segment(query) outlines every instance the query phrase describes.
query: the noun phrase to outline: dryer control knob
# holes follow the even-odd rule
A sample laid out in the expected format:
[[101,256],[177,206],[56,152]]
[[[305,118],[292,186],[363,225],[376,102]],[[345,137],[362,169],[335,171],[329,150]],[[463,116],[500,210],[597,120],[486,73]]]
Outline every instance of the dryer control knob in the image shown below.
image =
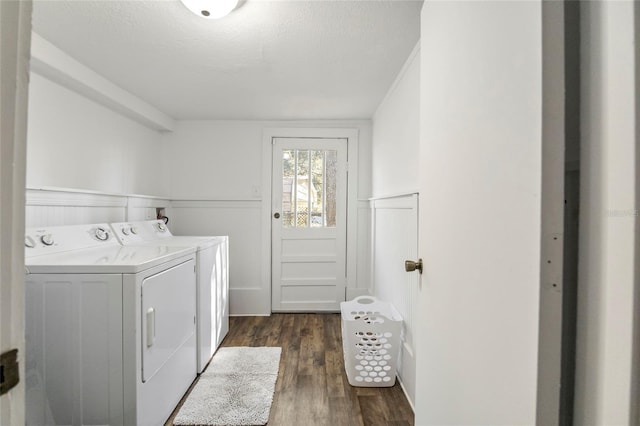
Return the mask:
[[166,225],[163,223],[157,223],[157,227],[160,232],[165,232],[167,229]]
[[136,229],[133,225],[130,229],[131,234],[135,234],[133,235],[137,234],[137,227]]
[[130,235],[130,232],[131,228],[125,226],[124,228],[123,226],[121,230],[122,234],[129,236],[127,235]]
[[54,241],[53,237],[51,234],[47,234],[42,236],[41,236],[40,240],[44,245],[49,246],[53,245]]
[[35,246],[35,241],[30,236],[26,236],[25,239],[25,247],[32,248],[36,247]]
[[109,235],[108,231],[103,228],[97,228],[95,232],[95,235],[98,240],[105,241],[109,239]]

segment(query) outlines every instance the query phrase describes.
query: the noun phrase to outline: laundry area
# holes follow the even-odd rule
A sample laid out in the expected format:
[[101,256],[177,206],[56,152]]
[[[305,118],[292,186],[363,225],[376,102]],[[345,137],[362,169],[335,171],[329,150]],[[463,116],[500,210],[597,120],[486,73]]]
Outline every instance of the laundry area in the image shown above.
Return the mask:
[[[318,392],[315,417],[320,424],[334,416],[352,422],[370,398],[352,391],[343,366],[341,340],[326,343],[304,325],[298,332],[314,335],[314,344],[332,348],[326,357],[284,347],[275,360],[275,375],[251,370],[259,360],[238,364],[248,353],[230,357],[234,361],[227,367],[223,356],[237,336],[229,319],[311,314],[331,319],[332,335],[340,337],[340,303],[371,292],[368,249],[372,125],[371,117],[402,69],[417,68],[420,2],[341,3],[307,2],[239,2],[223,17],[203,16],[204,6],[217,2],[170,2],[110,1],[33,1],[33,29],[31,33],[25,214],[25,367],[26,425],[101,424],[147,425],[172,424],[253,424],[303,422],[307,412],[286,416],[302,399],[287,400],[279,382],[270,383],[269,405],[244,418],[225,400],[217,410],[211,398],[229,393],[263,392],[260,378],[295,373],[303,386],[309,373],[330,387]],[[399,345],[393,358],[382,348],[362,385],[394,386],[392,400],[403,397],[403,409],[387,418],[413,422],[412,408],[395,376]],[[296,353],[301,360],[310,355],[312,364],[332,363],[329,375],[290,364]],[[341,412],[333,413],[332,391],[344,394]],[[253,341],[236,346],[280,346],[296,336],[266,345]],[[298,398],[309,398],[303,387],[297,389]],[[369,53],[362,45],[377,46]],[[356,21],[345,17],[362,13]],[[415,202],[414,193],[402,197]]]
[[[25,292],[26,326],[26,423],[35,425],[56,424],[93,424],[107,422],[111,424],[163,424],[195,377],[202,372],[228,330],[227,237],[204,238],[178,237],[153,238],[154,234],[170,234],[163,220],[112,225],[107,224],[28,228],[26,235],[26,272]],[[137,242],[118,238],[118,233],[142,238]]]
[[469,425],[506,424],[533,425],[634,424],[640,404],[640,359],[637,275],[638,131],[640,4],[631,0],[610,1],[246,0],[4,0],[0,1],[2,89],[0,179],[0,426],[81,425]]

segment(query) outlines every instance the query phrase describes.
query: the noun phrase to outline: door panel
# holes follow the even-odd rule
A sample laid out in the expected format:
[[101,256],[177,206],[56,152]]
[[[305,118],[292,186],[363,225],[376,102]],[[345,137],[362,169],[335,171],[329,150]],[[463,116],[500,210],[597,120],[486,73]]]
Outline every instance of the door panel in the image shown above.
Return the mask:
[[419,326],[416,330],[417,379],[416,384],[416,425],[539,425],[536,419],[540,269],[541,166],[542,44],[541,23],[542,1],[522,2],[426,2],[421,12],[421,112],[419,238],[419,252],[424,262],[417,302]]
[[195,332],[196,294],[194,275],[194,261],[190,260],[172,268],[147,278],[142,283],[141,319],[142,341],[142,382],[148,381],[165,363]]
[[346,251],[346,200],[347,192],[346,167],[347,145],[346,139],[294,138],[273,138],[272,186],[272,311],[339,310],[339,302],[345,301]]

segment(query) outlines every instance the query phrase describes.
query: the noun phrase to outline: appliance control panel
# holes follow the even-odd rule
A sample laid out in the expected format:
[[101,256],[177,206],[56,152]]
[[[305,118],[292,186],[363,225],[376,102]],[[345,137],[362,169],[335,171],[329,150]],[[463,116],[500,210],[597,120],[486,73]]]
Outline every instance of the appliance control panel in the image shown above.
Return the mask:
[[28,257],[49,254],[59,253],[64,251],[96,247],[102,247],[119,244],[108,224],[91,224],[89,225],[63,226],[54,227],[32,228],[26,229],[25,238],[25,256]]
[[118,240],[124,245],[134,245],[159,240],[173,236],[164,220],[147,220],[149,221],[111,223],[111,227]]
[[149,221],[145,222],[145,226],[149,226],[152,231],[155,239],[160,239],[170,237],[172,236],[172,234],[164,221],[165,220],[156,220],[154,221]]
[[148,240],[144,235],[137,222],[123,222],[119,223],[112,223],[111,228],[114,234],[118,240],[123,245],[130,245],[143,244],[147,242]]

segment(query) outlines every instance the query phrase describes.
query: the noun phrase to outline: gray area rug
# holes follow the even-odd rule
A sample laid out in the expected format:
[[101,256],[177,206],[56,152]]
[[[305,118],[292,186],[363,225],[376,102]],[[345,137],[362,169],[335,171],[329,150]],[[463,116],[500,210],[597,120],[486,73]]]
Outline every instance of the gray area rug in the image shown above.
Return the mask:
[[226,347],[219,349],[180,410],[174,421],[174,425],[263,425],[268,422],[279,366],[281,347]]

